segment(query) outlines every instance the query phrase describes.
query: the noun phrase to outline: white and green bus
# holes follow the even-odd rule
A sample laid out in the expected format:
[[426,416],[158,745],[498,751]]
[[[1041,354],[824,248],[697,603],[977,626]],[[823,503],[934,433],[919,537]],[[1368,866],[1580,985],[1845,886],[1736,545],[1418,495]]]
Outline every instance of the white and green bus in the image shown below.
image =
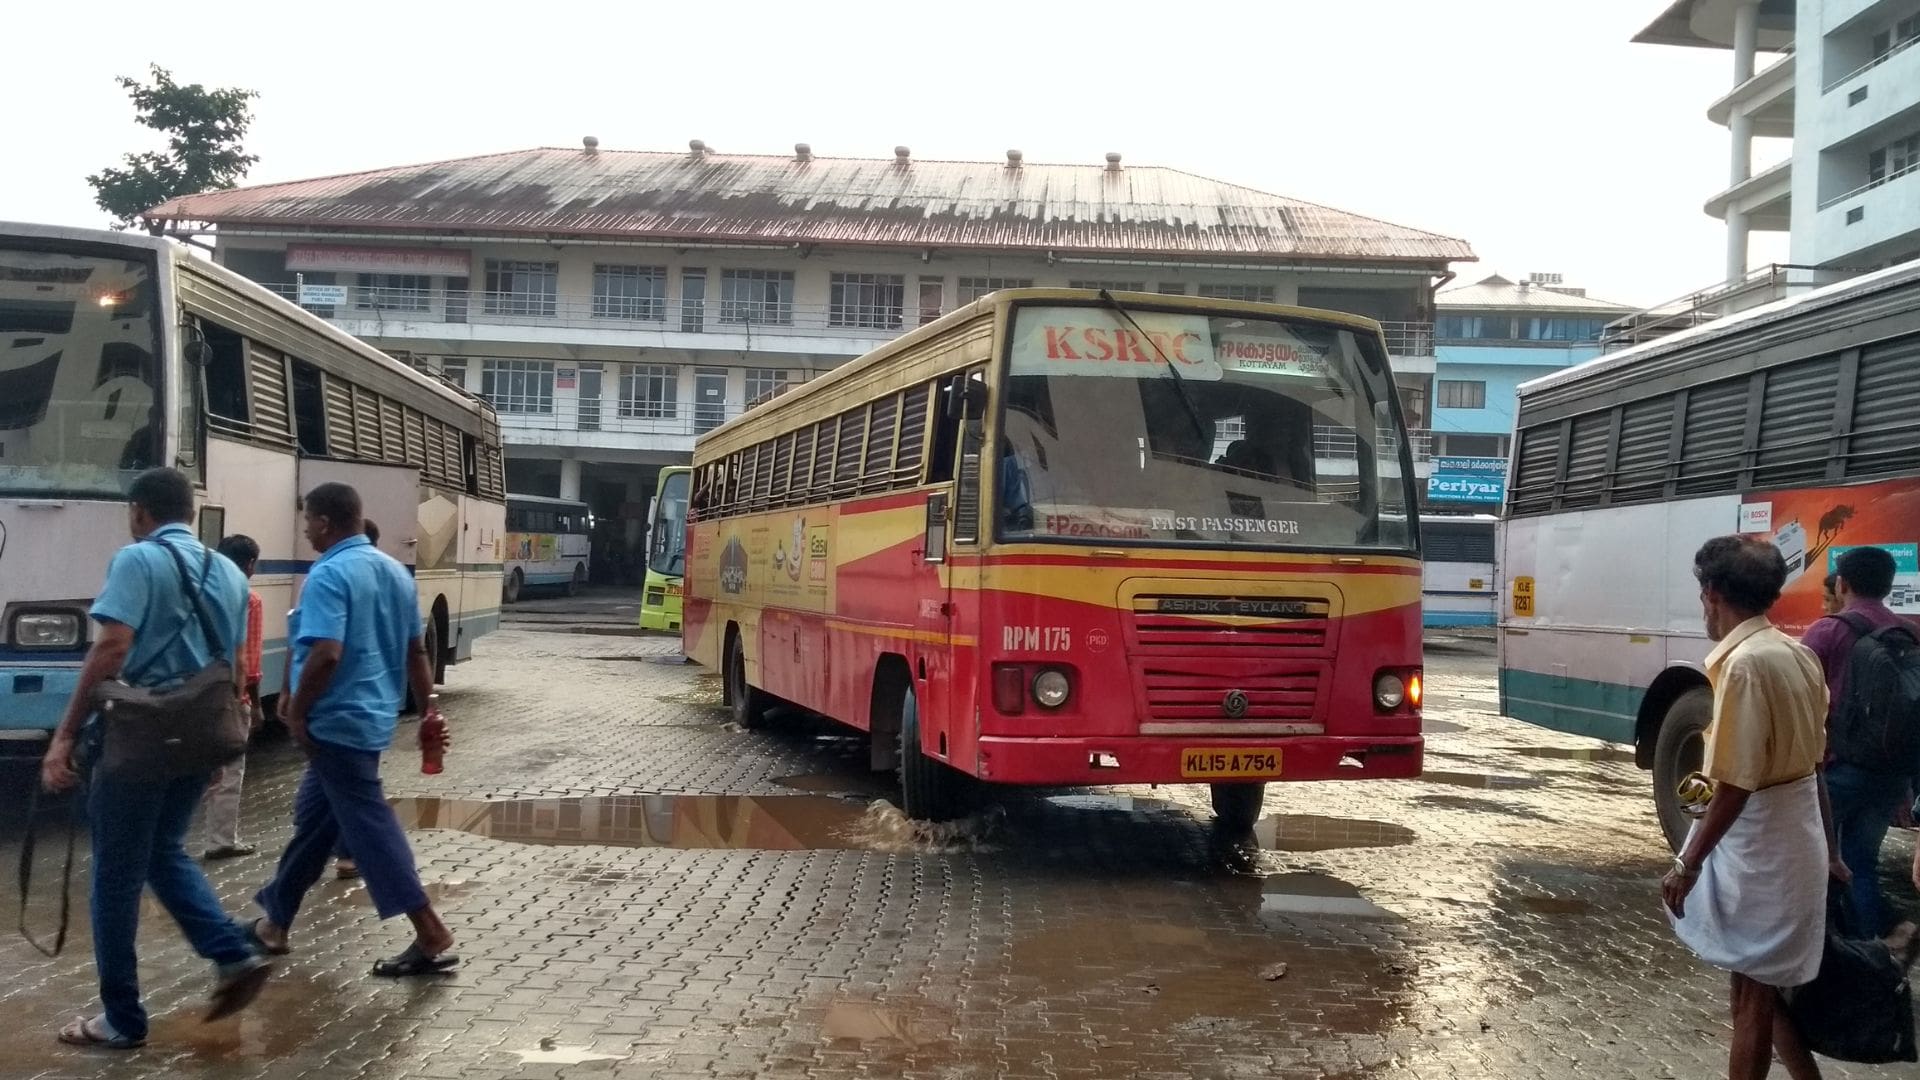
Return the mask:
[[1920,614],[1920,262],[1911,262],[1707,323],[1524,384],[1519,388],[1514,461],[1497,557],[1501,573],[1500,696],[1505,714],[1553,729],[1633,745],[1637,763],[1653,772],[1654,801],[1669,842],[1679,844],[1687,826],[1674,789],[1700,763],[1711,698],[1702,664],[1709,650],[1691,558],[1707,538],[1736,532],[1768,538],[1786,555],[1791,577],[1772,617],[1794,635],[1822,616],[1822,584],[1839,554],[1853,546],[1874,545],[1893,551],[1901,570],[1891,602],[1897,612]]
[[499,622],[503,509],[501,442],[493,408],[444,380],[388,356],[176,242],[142,235],[0,222],[0,753],[39,755],[71,692],[93,631],[86,613],[113,551],[128,542],[125,494],[133,475],[162,463],[185,470],[198,487],[197,530],[208,545],[237,532],[257,539],[263,554],[254,585],[265,611],[263,691],[280,690],[287,660],[286,619],[315,556],[302,534],[298,495],[325,481],[353,483],[381,531],[380,547],[413,570],[437,678]]

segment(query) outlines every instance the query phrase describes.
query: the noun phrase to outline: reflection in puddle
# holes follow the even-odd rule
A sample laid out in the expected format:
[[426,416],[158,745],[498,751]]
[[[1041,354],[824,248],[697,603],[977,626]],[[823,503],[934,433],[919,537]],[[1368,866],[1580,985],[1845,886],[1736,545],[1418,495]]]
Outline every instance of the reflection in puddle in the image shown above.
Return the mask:
[[1050,805],[1070,809],[1104,811],[1129,813],[1150,807],[1166,805],[1161,800],[1124,795],[1099,793],[1080,793],[1047,797],[1044,801]]
[[1426,771],[1418,779],[1432,783],[1462,787],[1500,789],[1525,789],[1541,787],[1546,781],[1540,777],[1462,772]]
[[555,1039],[542,1039],[537,1048],[507,1051],[520,1057],[522,1065],[533,1064],[577,1064],[590,1061],[619,1060],[619,1055],[594,1052],[587,1047],[558,1045]]
[[864,846],[849,838],[847,831],[862,819],[863,809],[859,803],[813,795],[758,797],[691,795],[641,795],[492,801],[427,798],[397,799],[392,803],[404,827],[419,829],[451,829],[499,840],[542,845],[594,845],[698,849],[799,850],[846,849]]
[[1264,881],[1262,887],[1261,910],[1263,914],[1326,915],[1359,918],[1392,918],[1391,913],[1367,900],[1357,888],[1346,882],[1322,874],[1306,873],[1273,875]]
[[1273,815],[1262,819],[1255,826],[1256,837],[1263,848],[1279,851],[1320,851],[1350,848],[1390,847],[1411,843],[1417,838],[1412,829],[1393,823],[1362,819],[1349,819],[1312,815]]
[[1607,746],[1587,747],[1515,747],[1506,749],[1524,756],[1549,759],[1634,763],[1637,757],[1633,750]]
[[892,1007],[871,1002],[836,1002],[829,1007],[822,1021],[822,1033],[829,1042],[846,1040],[861,1044],[888,1043],[908,1048],[915,1048],[949,1039],[952,1035],[952,1023],[924,1002]]

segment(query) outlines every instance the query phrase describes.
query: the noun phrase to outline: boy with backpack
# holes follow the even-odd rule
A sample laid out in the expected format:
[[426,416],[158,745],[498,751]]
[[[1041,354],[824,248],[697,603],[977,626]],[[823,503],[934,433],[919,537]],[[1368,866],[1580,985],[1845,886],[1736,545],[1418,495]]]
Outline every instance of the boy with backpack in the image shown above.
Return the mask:
[[1860,935],[1879,936],[1887,931],[1887,920],[1878,882],[1879,852],[1911,779],[1920,769],[1920,632],[1883,603],[1893,587],[1897,565],[1892,554],[1878,547],[1855,547],[1837,558],[1835,592],[1842,609],[1816,622],[1806,632],[1803,643],[1820,658],[1830,690],[1826,776],[1842,859],[1852,875],[1852,899]]

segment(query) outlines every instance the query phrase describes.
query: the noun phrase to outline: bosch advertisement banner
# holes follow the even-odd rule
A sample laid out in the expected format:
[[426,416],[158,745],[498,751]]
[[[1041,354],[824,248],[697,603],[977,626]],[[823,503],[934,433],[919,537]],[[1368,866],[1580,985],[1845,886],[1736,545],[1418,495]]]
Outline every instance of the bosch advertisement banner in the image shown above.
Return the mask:
[[1471,503],[1497,506],[1504,502],[1508,460],[1504,458],[1454,457],[1437,457],[1432,460],[1432,471],[1428,479],[1427,498],[1429,502]]

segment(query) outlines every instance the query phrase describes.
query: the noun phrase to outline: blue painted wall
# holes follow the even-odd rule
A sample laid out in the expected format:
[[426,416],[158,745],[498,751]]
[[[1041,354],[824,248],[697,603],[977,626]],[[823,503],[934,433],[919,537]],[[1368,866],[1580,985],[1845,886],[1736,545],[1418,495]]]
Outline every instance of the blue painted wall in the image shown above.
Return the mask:
[[[1486,408],[1478,409],[1433,408],[1432,426],[1434,431],[1489,434],[1512,434],[1517,385],[1548,373],[1596,357],[1602,352],[1598,344],[1559,346],[1523,346],[1490,343],[1465,345],[1436,345],[1436,381],[1447,380],[1482,381],[1486,383]],[[1435,403],[1440,400],[1436,386]]]

